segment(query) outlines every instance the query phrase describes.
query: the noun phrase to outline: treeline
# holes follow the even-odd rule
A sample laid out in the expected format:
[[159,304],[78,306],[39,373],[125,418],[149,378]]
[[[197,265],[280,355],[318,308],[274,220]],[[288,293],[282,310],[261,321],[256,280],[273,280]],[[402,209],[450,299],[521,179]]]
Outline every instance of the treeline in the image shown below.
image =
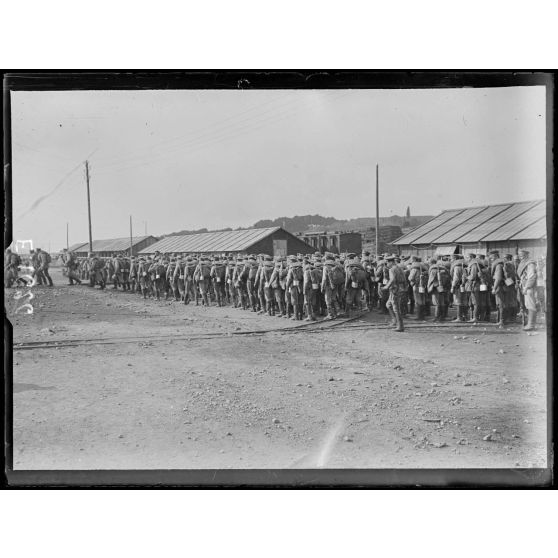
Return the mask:
[[[163,236],[184,235],[188,235],[212,232],[223,232],[242,229],[243,228],[259,228],[282,227],[286,230],[292,233],[316,230],[333,231],[341,231],[360,230],[376,227],[376,220],[372,217],[366,217],[343,220],[339,220],[333,217],[325,217],[317,214],[289,217],[280,217],[272,220],[268,219],[260,220],[250,227],[227,228],[211,230],[204,228],[193,230],[183,230],[170,233]],[[387,217],[380,217],[380,226],[386,226],[393,225],[405,228],[410,228],[418,226],[433,217],[431,216],[404,216],[394,215]]]

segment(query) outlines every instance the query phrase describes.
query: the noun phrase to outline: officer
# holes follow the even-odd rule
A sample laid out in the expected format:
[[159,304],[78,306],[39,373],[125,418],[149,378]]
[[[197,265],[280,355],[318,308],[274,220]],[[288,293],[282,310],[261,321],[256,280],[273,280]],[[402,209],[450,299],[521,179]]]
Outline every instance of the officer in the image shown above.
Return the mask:
[[389,279],[387,284],[382,287],[383,290],[389,292],[389,296],[386,307],[392,318],[392,325],[395,325],[395,331],[400,332],[404,332],[403,316],[402,301],[403,297],[407,290],[407,281],[404,272],[399,265],[396,264],[394,256],[388,256],[385,261],[389,274]]

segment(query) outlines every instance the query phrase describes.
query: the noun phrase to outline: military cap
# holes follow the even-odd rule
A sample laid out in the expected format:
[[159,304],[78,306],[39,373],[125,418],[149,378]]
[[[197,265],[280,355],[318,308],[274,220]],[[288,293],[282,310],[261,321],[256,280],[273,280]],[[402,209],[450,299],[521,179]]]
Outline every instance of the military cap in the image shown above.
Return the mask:
[[520,249],[519,252],[519,254],[524,254],[528,255],[531,253],[526,249]]
[[385,257],[385,261],[390,262],[395,262],[396,257],[392,255]]
[[474,253],[469,253],[466,255],[470,258],[476,258],[476,254]]
[[511,254],[505,254],[505,257],[509,259],[512,259],[513,257],[513,255]]
[[499,250],[495,249],[494,249],[489,252],[489,255],[494,255],[498,256],[499,254]]
[[411,260],[415,262],[421,261],[420,260],[419,256],[413,255],[412,257],[411,255]]

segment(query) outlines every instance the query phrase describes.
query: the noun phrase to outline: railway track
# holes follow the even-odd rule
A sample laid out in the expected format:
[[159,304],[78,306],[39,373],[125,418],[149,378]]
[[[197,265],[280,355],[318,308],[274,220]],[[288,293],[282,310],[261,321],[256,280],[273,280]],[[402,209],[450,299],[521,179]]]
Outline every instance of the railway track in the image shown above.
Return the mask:
[[231,337],[236,336],[263,335],[271,333],[285,333],[289,334],[313,331],[320,332],[340,327],[361,318],[362,313],[345,318],[332,321],[309,322],[289,327],[254,330],[193,334],[141,335],[143,336],[84,339],[63,339],[14,343],[13,351],[41,349],[53,349],[71,347],[103,345],[111,345],[127,343],[133,343],[167,341],[192,341]]

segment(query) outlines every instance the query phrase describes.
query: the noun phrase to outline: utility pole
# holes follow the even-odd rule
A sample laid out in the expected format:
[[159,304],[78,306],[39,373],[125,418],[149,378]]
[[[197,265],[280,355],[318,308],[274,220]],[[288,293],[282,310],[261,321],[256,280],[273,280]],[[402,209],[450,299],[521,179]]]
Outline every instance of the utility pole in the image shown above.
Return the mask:
[[376,228],[375,232],[376,248],[376,260],[378,260],[379,254],[379,176],[378,163],[376,166]]
[[91,217],[90,191],[89,182],[89,167],[87,159],[85,162],[86,177],[87,191],[88,213],[89,237],[89,251],[92,252],[93,250],[92,232]]
[[67,221],[66,232],[66,247],[68,251],[69,249],[69,224]]
[[132,226],[132,217],[130,214],[130,257],[134,256],[133,255],[133,245]]

